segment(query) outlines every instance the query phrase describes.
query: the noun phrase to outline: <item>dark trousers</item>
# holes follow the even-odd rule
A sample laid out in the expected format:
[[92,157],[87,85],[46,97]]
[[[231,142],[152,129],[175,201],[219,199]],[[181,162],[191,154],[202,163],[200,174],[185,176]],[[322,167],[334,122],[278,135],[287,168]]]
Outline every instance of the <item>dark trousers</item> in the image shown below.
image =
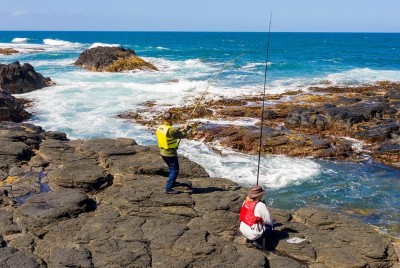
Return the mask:
[[179,163],[178,158],[179,157],[175,156],[170,157],[162,156],[163,159],[168,166],[169,170],[169,177],[165,187],[166,190],[170,190],[177,177],[179,173]]
[[263,250],[265,250],[267,249],[266,244],[267,237],[268,237],[272,234],[272,230],[275,228],[271,226],[266,224],[266,229],[261,237],[260,237],[255,240],[253,240],[253,244],[257,247]]

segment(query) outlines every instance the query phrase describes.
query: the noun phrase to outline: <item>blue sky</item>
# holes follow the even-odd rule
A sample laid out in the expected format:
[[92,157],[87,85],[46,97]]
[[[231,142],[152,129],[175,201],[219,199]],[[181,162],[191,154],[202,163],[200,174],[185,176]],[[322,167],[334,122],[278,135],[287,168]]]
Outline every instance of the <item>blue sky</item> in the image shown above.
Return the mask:
[[0,0],[0,30],[56,30],[135,31],[267,31],[270,13],[273,12],[272,31],[300,32],[400,32],[400,0],[254,0],[201,0],[197,1],[183,0],[118,0],[114,1],[92,0]]

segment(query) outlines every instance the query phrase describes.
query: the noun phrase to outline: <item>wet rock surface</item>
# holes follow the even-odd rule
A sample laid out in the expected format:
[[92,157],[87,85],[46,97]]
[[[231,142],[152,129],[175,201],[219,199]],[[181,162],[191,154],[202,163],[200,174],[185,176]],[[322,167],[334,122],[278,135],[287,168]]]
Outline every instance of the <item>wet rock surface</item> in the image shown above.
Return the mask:
[[[238,211],[248,191],[227,179],[210,178],[203,168],[181,156],[182,173],[177,180],[181,183],[175,188],[182,192],[176,195],[166,195],[163,191],[167,176],[167,169],[156,148],[137,145],[133,139],[102,139],[69,141],[62,133],[49,133],[34,125],[0,122],[0,141],[5,144],[1,148],[16,148],[15,152],[3,149],[0,156],[8,161],[1,161],[2,185],[26,190],[15,194],[19,204],[5,202],[6,196],[0,197],[0,267],[395,267],[400,263],[390,240],[356,219],[320,208],[303,208],[297,211],[271,209],[271,213],[277,224],[268,241],[268,252],[261,251],[248,244],[238,230]],[[290,243],[289,238],[306,239],[297,243]],[[108,178],[106,183],[99,183],[99,178]]]
[[[353,87],[336,87],[310,88],[308,92],[295,91],[277,95],[267,95],[266,99],[269,103],[264,113],[263,140],[261,152],[267,154],[280,154],[297,157],[312,156],[310,157],[357,161],[372,158],[376,161],[399,168],[400,164],[400,83],[379,82],[375,84]],[[220,99],[205,101],[190,118],[195,127],[192,131],[192,139],[201,140],[212,146],[218,145],[238,151],[253,154],[258,152],[260,136],[261,96],[245,96],[238,99]],[[128,111],[116,117],[131,119],[150,128],[155,128],[154,122],[159,118],[161,112],[167,110],[175,113],[178,125],[186,123],[188,117],[183,115],[191,115],[194,106],[174,107],[163,107],[160,113],[160,107],[154,105],[150,106],[145,105],[136,111]]]
[[100,46],[98,47],[90,48],[81,53],[81,54],[75,63],[76,66],[80,66],[88,70],[93,71],[118,72],[132,70],[157,70],[157,68],[153,65],[136,56],[136,54],[133,50],[120,47],[104,47]]
[[32,65],[25,63],[22,65],[17,61],[10,64],[0,64],[0,87],[5,91],[13,94],[17,94],[30,92],[54,84],[49,77],[44,77],[39,73],[37,73]]
[[12,48],[0,48],[0,54],[6,55],[10,55],[15,54],[20,52]]
[[25,111],[23,103],[18,99],[13,96],[9,93],[1,89],[0,90],[0,121],[9,121],[20,122],[29,118],[30,114],[26,111]]

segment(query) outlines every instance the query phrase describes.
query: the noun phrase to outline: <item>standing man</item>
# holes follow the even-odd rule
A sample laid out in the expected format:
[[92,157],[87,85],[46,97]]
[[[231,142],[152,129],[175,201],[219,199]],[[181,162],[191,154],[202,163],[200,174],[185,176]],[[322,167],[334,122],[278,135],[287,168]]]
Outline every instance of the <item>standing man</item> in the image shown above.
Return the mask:
[[172,126],[174,117],[173,113],[167,112],[163,116],[163,124],[157,128],[156,133],[157,138],[161,156],[168,166],[169,170],[169,177],[165,187],[165,193],[170,194],[178,194],[179,192],[171,188],[174,186],[177,177],[179,173],[179,163],[177,153],[179,143],[179,139],[186,138],[189,127],[186,125],[182,131]]

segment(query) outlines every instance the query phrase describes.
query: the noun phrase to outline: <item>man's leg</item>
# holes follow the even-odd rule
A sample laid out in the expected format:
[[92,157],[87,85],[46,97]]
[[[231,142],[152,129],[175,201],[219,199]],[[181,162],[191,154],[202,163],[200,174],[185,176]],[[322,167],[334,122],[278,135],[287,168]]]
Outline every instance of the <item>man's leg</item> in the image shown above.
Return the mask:
[[165,187],[166,190],[170,190],[172,187],[172,185],[176,179],[179,173],[179,167],[178,156],[168,157],[163,156],[164,161],[166,162],[169,168],[169,177]]
[[265,230],[262,236],[259,238],[253,241],[253,244],[260,249],[265,250],[267,249],[266,239],[272,234],[273,228],[272,226],[266,224],[265,226]]

